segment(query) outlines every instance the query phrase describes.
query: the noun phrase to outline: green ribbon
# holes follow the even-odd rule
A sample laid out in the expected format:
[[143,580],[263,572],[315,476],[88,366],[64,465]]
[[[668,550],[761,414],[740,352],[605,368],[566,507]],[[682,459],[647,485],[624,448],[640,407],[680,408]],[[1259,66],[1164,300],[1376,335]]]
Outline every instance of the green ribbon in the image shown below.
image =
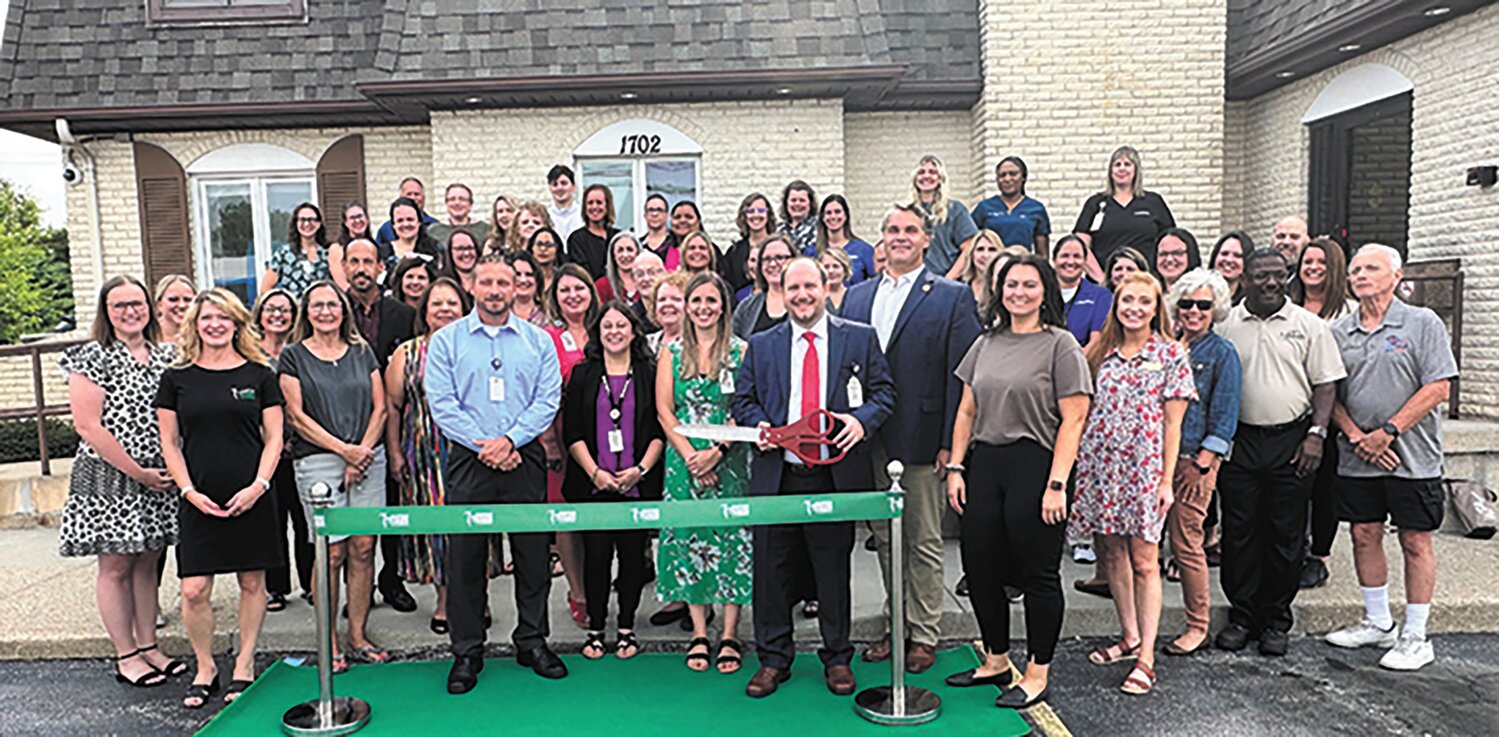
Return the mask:
[[902,495],[892,492],[861,492],[795,496],[761,496],[716,500],[619,502],[572,504],[520,504],[330,508],[313,513],[316,534],[330,535],[437,534],[498,533],[713,527],[838,522],[889,519],[901,516]]

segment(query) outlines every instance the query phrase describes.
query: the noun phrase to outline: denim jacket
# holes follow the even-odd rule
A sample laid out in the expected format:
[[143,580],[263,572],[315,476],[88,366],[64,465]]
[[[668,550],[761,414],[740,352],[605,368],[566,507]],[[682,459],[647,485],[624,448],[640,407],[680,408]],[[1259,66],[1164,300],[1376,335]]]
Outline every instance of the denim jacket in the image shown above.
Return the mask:
[[1237,350],[1231,342],[1210,331],[1189,343],[1190,357],[1198,398],[1189,404],[1183,419],[1181,435],[1181,455],[1195,455],[1199,450],[1206,449],[1226,458],[1229,453],[1238,422],[1241,387],[1241,363]]

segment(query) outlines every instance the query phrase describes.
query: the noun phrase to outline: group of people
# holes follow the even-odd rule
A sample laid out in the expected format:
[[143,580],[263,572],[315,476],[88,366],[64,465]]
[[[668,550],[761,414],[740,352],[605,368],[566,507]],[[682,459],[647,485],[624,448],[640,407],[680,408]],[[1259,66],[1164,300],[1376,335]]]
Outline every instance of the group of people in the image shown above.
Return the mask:
[[[889,459],[905,463],[907,546],[892,551],[886,523],[872,525],[881,570],[905,556],[906,670],[919,674],[935,664],[944,592],[942,516],[959,514],[964,583],[985,642],[981,665],[946,678],[954,687],[1000,685],[999,706],[1025,708],[1044,699],[1064,612],[1059,564],[1068,540],[1091,540],[1122,627],[1119,640],[1088,655],[1095,665],[1132,664],[1121,689],[1139,695],[1154,688],[1164,566],[1181,581],[1189,626],[1162,649],[1186,656],[1208,645],[1208,556],[1218,536],[1231,621],[1212,644],[1284,655],[1295,592],[1328,553],[1339,519],[1350,523],[1366,619],[1327,638],[1339,647],[1386,646],[1385,667],[1415,670],[1433,659],[1425,631],[1436,571],[1429,538],[1443,517],[1439,406],[1457,369],[1440,319],[1397,298],[1402,254],[1373,243],[1353,253],[1287,217],[1260,250],[1239,230],[1219,238],[1204,267],[1196,237],[1176,225],[1162,196],[1143,189],[1139,153],[1122,146],[1110,159],[1105,190],[1087,200],[1072,232],[1052,241],[1045,206],[1025,194],[1026,164],[1009,156],[995,170],[1000,193],[970,210],[944,193],[946,173],[936,156],[917,162],[910,199],[887,210],[875,245],[853,235],[848,201],[793,180],[778,199],[751,193],[735,215],[741,238],[720,250],[691,201],[648,197],[642,235],[616,230],[613,192],[593,183],[577,202],[570,168],[548,172],[551,206],[496,197],[489,223],[471,219],[472,190],[459,183],[445,189],[446,222],[425,214],[422,183],[408,177],[378,230],[361,204],[345,207],[342,237],[330,241],[315,205],[299,204],[251,308],[230,291],[168,276],[153,290],[125,275],[102,285],[91,340],[68,351],[63,362],[81,442],[60,535],[63,555],[99,555],[99,608],[117,652],[117,678],[142,687],[195,671],[183,705],[201,708],[220,687],[209,601],[214,574],[238,575],[240,643],[225,700],[253,682],[255,641],[266,611],[285,609],[294,565],[305,596],[311,589],[311,487],[326,483],[337,506],[669,501],[883,489]],[[835,695],[853,693],[850,584],[854,523],[660,530],[654,547],[647,531],[330,538],[331,580],[346,582],[347,648],[335,637],[333,670],[391,659],[366,631],[375,590],[398,612],[418,608],[404,584],[436,586],[430,629],[451,639],[450,693],[471,691],[484,665],[489,578],[514,575],[516,661],[551,679],[568,673],[547,642],[550,580],[565,575],[571,617],[585,628],[584,659],[637,655],[636,612],[650,580],[664,606],[651,621],[691,629],[686,666],[734,674],[744,661],[740,611],[751,602],[758,667],[745,691],[764,698],[791,676],[794,606],[819,618],[825,683]],[[801,458],[832,449],[739,445],[683,436],[679,423],[783,426],[826,410],[839,461],[809,465]],[[174,544],[195,670],[155,648],[159,559]],[[1402,531],[1408,602],[1402,627],[1390,615],[1381,538],[1387,518]],[[1012,683],[1008,617],[1012,602],[1024,601],[1028,664]],[[889,634],[861,653],[868,662],[891,658]],[[607,636],[610,592],[617,598],[614,636]]]

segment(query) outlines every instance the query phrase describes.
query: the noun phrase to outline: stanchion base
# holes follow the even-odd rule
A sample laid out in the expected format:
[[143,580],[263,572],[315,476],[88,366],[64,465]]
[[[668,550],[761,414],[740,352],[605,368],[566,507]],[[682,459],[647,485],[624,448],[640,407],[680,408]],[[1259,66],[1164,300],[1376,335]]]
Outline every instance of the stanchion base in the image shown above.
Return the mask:
[[370,720],[371,709],[367,701],[352,697],[334,697],[333,703],[332,725],[322,726],[318,711],[319,701],[315,699],[294,706],[284,713],[282,723],[282,732],[297,737],[336,737],[353,733],[367,725]]
[[940,715],[942,706],[941,698],[931,690],[910,686],[905,687],[905,708],[903,714],[896,714],[892,686],[875,686],[855,694],[854,709],[863,718],[873,723],[890,726],[909,726],[923,724],[933,721]]

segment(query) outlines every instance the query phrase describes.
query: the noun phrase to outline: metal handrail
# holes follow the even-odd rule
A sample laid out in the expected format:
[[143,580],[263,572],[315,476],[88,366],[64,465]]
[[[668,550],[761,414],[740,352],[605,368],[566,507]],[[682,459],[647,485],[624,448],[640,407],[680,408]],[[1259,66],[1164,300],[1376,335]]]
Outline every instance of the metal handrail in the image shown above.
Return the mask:
[[46,418],[70,414],[70,407],[66,404],[47,404],[45,400],[45,384],[41,361],[41,355],[59,352],[88,341],[84,340],[63,341],[6,346],[0,346],[0,358],[19,356],[30,356],[33,392],[33,405],[26,407],[0,408],[0,419],[17,419],[34,416],[36,426],[41,475],[51,476],[50,458],[45,423]]

